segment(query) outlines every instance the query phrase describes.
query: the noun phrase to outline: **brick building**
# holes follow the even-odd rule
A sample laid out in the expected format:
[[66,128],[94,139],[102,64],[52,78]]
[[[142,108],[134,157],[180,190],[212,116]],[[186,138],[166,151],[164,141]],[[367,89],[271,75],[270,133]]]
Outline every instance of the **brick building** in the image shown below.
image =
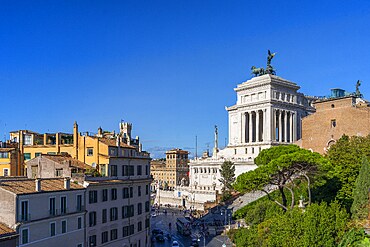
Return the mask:
[[[314,107],[316,108],[316,112],[302,119],[302,139],[297,144],[304,148],[309,149],[322,154],[326,152],[330,146],[336,142],[341,136],[345,134],[349,136],[367,136],[370,132],[370,110],[369,103],[363,99],[354,95],[350,95],[346,96],[342,94],[338,97],[327,98],[314,102]],[[333,91],[339,90],[334,88],[332,91],[332,95],[337,95]]]

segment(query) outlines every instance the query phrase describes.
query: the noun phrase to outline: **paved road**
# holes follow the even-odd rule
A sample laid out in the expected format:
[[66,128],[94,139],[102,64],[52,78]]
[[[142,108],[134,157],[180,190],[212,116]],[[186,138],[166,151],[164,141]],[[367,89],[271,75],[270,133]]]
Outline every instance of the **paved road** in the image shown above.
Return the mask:
[[[163,214],[163,209],[161,209],[159,214],[158,212],[156,217],[152,217],[151,222],[151,229],[159,229],[163,231],[165,235],[169,234],[172,236],[170,240],[166,238],[164,243],[154,241],[153,244],[154,247],[172,247],[172,241],[174,240],[178,241],[179,245],[182,247],[189,247],[192,239],[199,239],[200,241],[198,242],[200,247],[206,246],[207,247],[221,247],[225,243],[227,247],[231,247],[232,245],[229,239],[225,236],[212,236],[206,237],[205,242],[203,236],[199,228],[193,228],[191,236],[184,236],[178,233],[176,229],[176,218],[185,216],[179,210],[173,209],[167,209],[167,215]],[[169,228],[169,223],[171,223],[171,228]]]

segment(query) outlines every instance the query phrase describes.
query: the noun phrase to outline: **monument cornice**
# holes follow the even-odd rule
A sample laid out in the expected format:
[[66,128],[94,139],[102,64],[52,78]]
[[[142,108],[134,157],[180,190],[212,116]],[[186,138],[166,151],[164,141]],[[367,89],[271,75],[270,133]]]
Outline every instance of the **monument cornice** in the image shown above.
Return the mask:
[[237,86],[237,87],[233,89],[237,92],[253,88],[260,87],[264,85],[273,85],[282,86],[290,88],[297,90],[301,88],[295,83],[282,78],[274,75],[267,74],[267,75],[258,76],[244,82],[238,85]]

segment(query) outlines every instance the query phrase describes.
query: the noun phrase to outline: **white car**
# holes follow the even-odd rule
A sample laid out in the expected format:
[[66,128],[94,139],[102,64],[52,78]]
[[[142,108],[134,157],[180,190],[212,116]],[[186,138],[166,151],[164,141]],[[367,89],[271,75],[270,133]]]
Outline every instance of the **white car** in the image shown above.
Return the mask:
[[152,213],[151,216],[152,217],[156,217],[158,215],[156,213]]
[[172,246],[173,247],[179,247],[179,245],[177,241],[173,241]]

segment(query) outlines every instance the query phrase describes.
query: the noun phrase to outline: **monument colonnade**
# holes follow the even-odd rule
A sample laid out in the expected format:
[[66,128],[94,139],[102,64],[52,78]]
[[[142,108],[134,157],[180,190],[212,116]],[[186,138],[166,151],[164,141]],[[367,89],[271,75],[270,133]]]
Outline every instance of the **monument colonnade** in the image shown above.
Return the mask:
[[241,121],[241,143],[252,143],[268,141],[268,142],[273,141],[280,142],[293,143],[297,138],[297,112],[283,109],[268,108],[260,109],[242,112]]

